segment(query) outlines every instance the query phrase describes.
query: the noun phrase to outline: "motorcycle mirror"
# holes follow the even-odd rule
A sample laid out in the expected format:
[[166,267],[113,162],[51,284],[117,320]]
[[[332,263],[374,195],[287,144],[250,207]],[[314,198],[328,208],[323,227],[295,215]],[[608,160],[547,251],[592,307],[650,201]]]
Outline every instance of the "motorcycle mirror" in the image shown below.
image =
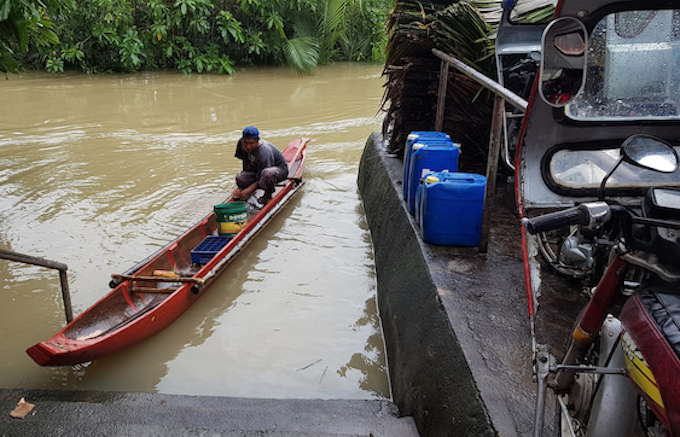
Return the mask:
[[625,161],[634,165],[645,168],[664,173],[671,173],[676,171],[678,167],[678,156],[676,150],[669,144],[664,141],[654,137],[646,135],[633,135],[624,142],[621,149],[622,156]]
[[676,150],[668,143],[660,139],[648,135],[636,134],[625,140],[621,148],[621,156],[611,170],[606,174],[601,183],[598,192],[598,200],[604,200],[604,193],[606,182],[623,161],[631,164],[640,167],[664,173],[672,173],[676,171],[678,167],[678,156]]
[[543,100],[552,107],[563,107],[574,99],[581,91],[585,83],[587,43],[587,31],[582,22],[572,17],[562,17],[552,21],[543,32],[541,47],[541,59],[539,81],[539,92]]

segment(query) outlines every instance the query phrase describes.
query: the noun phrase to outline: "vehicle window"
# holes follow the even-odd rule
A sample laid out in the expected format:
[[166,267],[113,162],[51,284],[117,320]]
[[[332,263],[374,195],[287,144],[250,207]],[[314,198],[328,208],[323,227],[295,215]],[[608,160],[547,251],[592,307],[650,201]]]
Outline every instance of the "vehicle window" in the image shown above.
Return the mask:
[[509,16],[510,22],[517,24],[546,24],[550,22],[554,14],[557,0],[518,0],[513,7]]
[[588,43],[588,62],[585,89],[566,109],[568,118],[583,121],[650,120],[675,120],[680,118],[680,10],[660,10],[656,11],[628,11],[611,14],[603,18],[593,30]]
[[[555,153],[550,159],[550,176],[554,182],[566,188],[598,188],[605,175],[616,163],[620,155],[620,149],[586,150],[576,150],[564,149]],[[666,186],[680,186],[680,170],[669,174],[664,174],[630,165],[624,162],[615,171],[607,183],[607,188],[624,187],[644,187],[661,185]],[[680,152],[680,148],[676,147],[676,151]]]

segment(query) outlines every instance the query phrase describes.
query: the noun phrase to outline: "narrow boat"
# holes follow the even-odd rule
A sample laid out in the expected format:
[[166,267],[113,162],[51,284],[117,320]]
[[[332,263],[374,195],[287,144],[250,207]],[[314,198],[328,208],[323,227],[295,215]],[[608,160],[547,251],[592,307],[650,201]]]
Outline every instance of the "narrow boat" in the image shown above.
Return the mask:
[[292,141],[282,152],[289,166],[288,178],[277,186],[273,198],[250,218],[242,229],[211,257],[201,260],[202,264],[192,263],[192,251],[203,243],[218,235],[219,225],[214,211],[185,233],[146,259],[122,274],[115,274],[110,284],[115,289],[81,314],[52,337],[27,349],[28,355],[41,366],[71,365],[95,360],[122,350],[154,335],[169,325],[190,307],[209,287],[243,249],[272,219],[303,186],[302,176],[308,139],[303,138]]

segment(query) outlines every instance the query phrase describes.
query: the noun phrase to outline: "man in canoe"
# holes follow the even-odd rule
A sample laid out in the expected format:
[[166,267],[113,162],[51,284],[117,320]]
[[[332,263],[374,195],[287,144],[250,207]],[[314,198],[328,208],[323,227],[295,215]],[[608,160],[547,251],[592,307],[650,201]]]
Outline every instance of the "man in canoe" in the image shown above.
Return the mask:
[[236,176],[237,187],[232,193],[233,198],[246,200],[257,188],[261,188],[265,191],[263,197],[258,200],[263,206],[271,199],[277,183],[285,180],[288,174],[288,166],[282,153],[271,143],[260,138],[259,131],[255,126],[248,126],[243,131],[242,137],[237,144],[235,157],[243,161],[243,171]]

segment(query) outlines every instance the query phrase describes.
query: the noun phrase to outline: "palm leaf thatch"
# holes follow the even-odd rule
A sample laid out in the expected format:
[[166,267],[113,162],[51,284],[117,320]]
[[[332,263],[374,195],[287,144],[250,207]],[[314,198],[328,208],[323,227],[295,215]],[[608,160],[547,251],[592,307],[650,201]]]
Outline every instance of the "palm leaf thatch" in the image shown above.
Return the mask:
[[[431,52],[431,48],[437,48],[463,61],[489,77],[495,79],[494,39],[502,13],[501,0],[472,0],[436,1],[398,0],[395,9],[388,22],[389,40],[387,50],[387,60],[383,74],[386,78],[383,108],[386,112],[382,135],[388,140],[388,152],[402,155],[406,138],[412,130],[434,130],[440,61]],[[451,68],[449,72],[443,130],[462,145],[460,163],[461,170],[483,172],[486,164],[493,99],[490,92],[483,90],[476,82]],[[550,18],[554,11],[554,0],[518,0],[516,21],[536,22]]]
[[[432,2],[399,1],[388,23],[391,32],[384,74],[387,78],[386,89],[383,101],[383,108],[387,107],[383,133],[388,140],[388,151],[402,156],[406,137],[412,131],[434,129],[440,60],[431,54],[431,48],[437,48],[467,62],[485,74],[494,77],[493,43],[488,37],[493,31],[480,15],[474,5],[467,0],[445,5]],[[480,86],[465,76],[450,70],[448,79],[447,98],[443,130],[451,135],[454,140],[462,143],[460,169],[468,171],[479,171],[484,169],[488,137],[492,100],[488,93],[481,91]]]

